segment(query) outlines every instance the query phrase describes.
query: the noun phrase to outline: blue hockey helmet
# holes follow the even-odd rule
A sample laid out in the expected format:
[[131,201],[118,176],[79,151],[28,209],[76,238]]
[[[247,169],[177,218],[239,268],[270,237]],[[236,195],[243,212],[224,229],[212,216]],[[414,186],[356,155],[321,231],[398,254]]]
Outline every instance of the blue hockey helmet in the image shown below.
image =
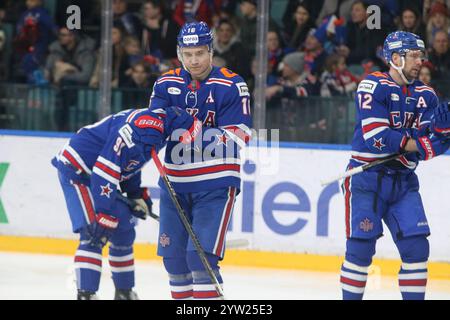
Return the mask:
[[208,26],[205,22],[190,22],[184,24],[179,33],[177,37],[177,44],[179,48],[200,46],[207,45],[209,50],[212,49],[213,37],[212,33]]
[[392,58],[393,53],[397,53],[401,55],[401,56],[405,56],[408,51],[419,50],[425,53],[425,45],[423,40],[417,35],[413,33],[401,31],[397,31],[389,34],[386,38],[384,42],[383,51],[383,56],[387,63],[390,63]]

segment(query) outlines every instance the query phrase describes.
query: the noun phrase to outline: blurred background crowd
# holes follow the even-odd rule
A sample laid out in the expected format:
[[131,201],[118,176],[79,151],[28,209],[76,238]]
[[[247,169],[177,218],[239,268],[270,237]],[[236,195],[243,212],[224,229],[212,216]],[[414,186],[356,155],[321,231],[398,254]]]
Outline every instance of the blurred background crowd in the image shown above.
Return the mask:
[[[396,29],[416,33],[426,42],[429,59],[423,64],[419,79],[435,88],[439,95],[446,97],[450,82],[450,50],[449,43],[450,21],[449,0],[272,0],[270,4],[270,21],[267,35],[268,65],[266,96],[268,108],[279,114],[282,107],[299,108],[305,104],[304,113],[317,108],[318,99],[304,102],[301,97],[341,97],[347,101],[352,98],[359,81],[370,72],[389,69],[382,58],[382,47],[385,36]],[[112,55],[112,88],[132,89],[142,94],[123,94],[121,104],[124,109],[136,105],[142,107],[147,105],[152,85],[161,73],[180,65],[176,55],[176,35],[185,21],[200,20],[207,22],[215,34],[213,63],[218,66],[225,66],[244,77],[252,91],[254,90],[257,14],[258,1],[246,0],[113,0]],[[34,87],[61,88],[75,86],[94,89],[98,88],[100,71],[101,0],[0,0],[0,84],[23,84]],[[67,30],[67,7],[74,4],[81,8],[81,30]],[[370,16],[366,8],[376,4],[381,10],[381,29],[368,29],[367,21]],[[325,131],[330,123],[325,115],[317,114],[306,124],[307,128]],[[56,120],[57,130],[73,130],[67,123],[70,115],[60,116]],[[79,94],[58,92],[57,97],[65,102],[79,100]],[[351,114],[346,103],[336,104],[338,115],[343,112]],[[294,128],[297,118],[288,113],[282,115]],[[68,113],[67,105],[60,113]]]

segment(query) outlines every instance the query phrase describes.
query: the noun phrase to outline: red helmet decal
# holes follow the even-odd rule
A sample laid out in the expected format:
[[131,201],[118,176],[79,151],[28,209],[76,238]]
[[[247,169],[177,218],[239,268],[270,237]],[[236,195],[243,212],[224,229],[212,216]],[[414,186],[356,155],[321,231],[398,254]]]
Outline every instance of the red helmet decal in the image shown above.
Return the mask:
[[155,129],[162,133],[164,130],[164,126],[163,121],[157,118],[148,115],[144,115],[139,117],[134,121],[135,126],[142,129],[146,129],[150,128]]

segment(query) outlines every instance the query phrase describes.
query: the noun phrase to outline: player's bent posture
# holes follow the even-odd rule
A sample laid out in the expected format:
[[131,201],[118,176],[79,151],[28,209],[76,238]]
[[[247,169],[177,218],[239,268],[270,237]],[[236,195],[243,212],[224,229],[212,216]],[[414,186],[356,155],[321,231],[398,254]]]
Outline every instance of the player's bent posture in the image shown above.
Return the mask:
[[[52,161],[53,165],[58,169],[59,180],[63,190],[74,233],[80,234],[80,243],[75,255],[75,264],[78,293],[77,298],[83,300],[95,299],[99,285],[102,267],[102,250],[109,239],[109,262],[112,272],[112,278],[116,289],[115,300],[133,300],[138,298],[132,289],[135,285],[134,270],[133,245],[135,238],[136,217],[144,219],[152,211],[152,202],[148,190],[141,187],[141,170],[144,164],[151,159],[150,151],[152,147],[160,148],[166,136],[164,129],[169,117],[151,112],[147,109],[131,109],[107,117],[97,123],[81,128],[70,140]],[[131,201],[131,208],[117,198],[118,190],[125,193]]]
[[[225,68],[212,67],[213,45],[213,37],[205,22],[185,23],[178,36],[178,56],[184,67],[165,73],[156,81],[149,106],[150,110],[176,105],[185,110],[186,123],[177,128],[189,129],[192,134],[184,143],[179,143],[179,136],[175,135],[168,141],[165,156],[165,166],[168,177],[173,186],[214,271],[218,280],[222,285],[218,262],[224,258],[226,233],[231,218],[234,204],[240,188],[240,168],[239,149],[248,142],[250,135],[251,118],[250,113],[250,97],[246,83],[240,76]],[[160,182],[161,189],[160,208],[160,223],[158,255],[163,256],[164,265],[168,273],[172,297],[176,299],[213,299],[219,296],[202,263],[178,216],[177,211],[163,183]]]
[[416,79],[425,56],[424,42],[415,34],[398,31],[388,35],[384,43],[383,54],[390,67],[388,73],[374,72],[359,84],[356,97],[357,121],[352,142],[352,154],[348,168],[355,167],[397,153],[406,153],[395,160],[344,180],[342,187],[345,199],[346,245],[346,255],[341,270],[341,284],[344,299],[362,299],[364,293],[368,272],[375,250],[376,240],[383,235],[382,220],[386,224],[392,236],[402,261],[398,276],[399,286],[403,299],[424,299],[427,280],[427,262],[429,255],[429,244],[427,238],[430,232],[419,191],[419,183],[415,171],[419,160],[428,160],[443,153],[449,148],[449,144],[430,122],[435,110],[439,109],[437,96],[431,87],[425,85]]

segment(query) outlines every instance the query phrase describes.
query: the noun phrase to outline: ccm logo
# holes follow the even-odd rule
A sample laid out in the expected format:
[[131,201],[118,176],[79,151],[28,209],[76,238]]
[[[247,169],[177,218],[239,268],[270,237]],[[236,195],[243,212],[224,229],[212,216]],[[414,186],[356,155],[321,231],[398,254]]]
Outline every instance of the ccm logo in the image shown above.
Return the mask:
[[163,122],[160,120],[147,115],[138,118],[134,123],[138,128],[146,129],[147,128],[152,128],[157,130],[161,132],[163,132],[164,128]]

